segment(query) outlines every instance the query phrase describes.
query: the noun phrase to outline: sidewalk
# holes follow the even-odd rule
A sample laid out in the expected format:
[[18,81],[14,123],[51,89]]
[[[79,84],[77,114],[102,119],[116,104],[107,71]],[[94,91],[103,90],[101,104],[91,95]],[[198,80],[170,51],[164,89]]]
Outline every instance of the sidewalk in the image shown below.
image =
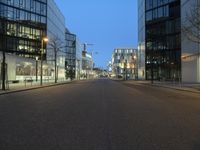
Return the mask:
[[5,91],[0,90],[0,95],[8,94],[10,93],[14,93],[18,92],[31,90],[36,89],[48,87],[61,85],[64,84],[70,83],[73,81],[68,80],[62,81],[58,81],[58,83],[54,83],[53,79],[52,81],[47,82],[43,82],[43,86],[40,86],[40,81],[36,82],[30,82],[28,83],[22,82],[14,84],[10,84],[6,87],[9,88]]
[[130,81],[124,81],[124,83],[133,84],[140,85],[138,84],[142,85],[140,84],[151,86],[161,87],[166,88],[178,90],[182,91],[186,91],[195,93],[199,93],[200,95],[200,84],[189,83],[185,83],[169,82],[164,82],[154,81],[153,85],[151,82],[152,81],[145,81],[141,80],[137,81],[133,80],[128,80]]

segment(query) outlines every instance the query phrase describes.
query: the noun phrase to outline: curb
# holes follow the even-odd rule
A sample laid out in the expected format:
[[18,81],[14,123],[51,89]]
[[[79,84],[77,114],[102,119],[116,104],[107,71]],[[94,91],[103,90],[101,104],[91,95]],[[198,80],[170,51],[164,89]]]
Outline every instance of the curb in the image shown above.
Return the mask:
[[[171,89],[179,91],[183,91],[193,93],[200,94],[200,91],[195,91],[187,89],[182,89],[174,87],[169,87],[160,85],[156,85],[155,84],[151,85],[148,86],[152,86],[159,87]],[[147,84],[146,83],[146,85],[147,85]]]
[[[144,83],[137,83],[137,85],[140,85],[151,86],[164,88],[171,89],[179,91],[190,92],[191,93],[200,94],[200,91],[189,90],[187,89],[182,89],[174,87],[163,86],[161,85],[156,84]],[[127,83],[130,84],[132,83]],[[114,79],[113,81],[115,81]]]
[[40,86],[29,88],[22,89],[16,90],[7,91],[0,93],[0,96],[3,95],[11,94],[16,93],[27,91],[35,90],[45,88],[57,86],[64,85],[65,84],[69,84],[73,82],[77,82],[75,81],[68,81],[70,82],[65,82],[61,83],[53,84],[48,85]]

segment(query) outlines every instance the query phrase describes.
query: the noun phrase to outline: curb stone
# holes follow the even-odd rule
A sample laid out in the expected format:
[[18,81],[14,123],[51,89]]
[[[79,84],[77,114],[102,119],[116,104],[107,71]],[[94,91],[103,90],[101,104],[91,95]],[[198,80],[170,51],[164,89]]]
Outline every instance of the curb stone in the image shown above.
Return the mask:
[[[200,94],[200,91],[196,90],[198,91],[186,89],[181,88],[183,89],[179,88],[173,87],[158,85],[154,84],[149,86],[152,86],[165,88],[172,89],[180,91],[184,91],[193,93]],[[146,83],[146,85],[147,85],[147,84]]]
[[[179,91],[192,92],[190,93],[200,94],[200,90],[198,91],[199,90],[194,91],[196,90],[183,89],[174,87],[165,86],[156,84],[144,83],[135,83],[138,85],[143,85],[150,86],[159,87],[171,89]],[[115,81],[117,82],[117,80],[112,80]],[[130,84],[132,83],[128,83],[126,84]]]
[[76,81],[68,81],[70,82],[65,82],[61,83],[53,84],[41,86],[31,87],[33,88],[27,88],[16,90],[12,90],[8,91],[10,90],[3,92],[5,91],[1,92],[0,91],[0,96],[3,95],[11,94],[16,93],[27,91],[35,90],[45,88],[51,87],[58,86],[66,84],[69,84]]

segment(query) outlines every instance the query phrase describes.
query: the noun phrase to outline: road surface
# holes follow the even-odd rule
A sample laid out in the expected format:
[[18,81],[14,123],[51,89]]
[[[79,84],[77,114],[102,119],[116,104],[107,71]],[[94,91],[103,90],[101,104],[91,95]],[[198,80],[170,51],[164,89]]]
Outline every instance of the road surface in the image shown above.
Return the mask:
[[0,150],[200,150],[200,95],[196,94],[143,85],[131,85],[105,79],[76,82],[70,84],[18,93],[0,96]]

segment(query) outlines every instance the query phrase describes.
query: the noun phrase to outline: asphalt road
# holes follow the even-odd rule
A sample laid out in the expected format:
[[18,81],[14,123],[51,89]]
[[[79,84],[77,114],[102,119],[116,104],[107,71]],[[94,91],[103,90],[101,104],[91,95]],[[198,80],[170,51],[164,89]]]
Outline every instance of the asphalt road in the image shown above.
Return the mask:
[[71,84],[41,89],[18,93],[0,96],[0,150],[200,150],[200,95],[161,88],[139,85],[131,85],[104,79],[99,80],[75,82]]

